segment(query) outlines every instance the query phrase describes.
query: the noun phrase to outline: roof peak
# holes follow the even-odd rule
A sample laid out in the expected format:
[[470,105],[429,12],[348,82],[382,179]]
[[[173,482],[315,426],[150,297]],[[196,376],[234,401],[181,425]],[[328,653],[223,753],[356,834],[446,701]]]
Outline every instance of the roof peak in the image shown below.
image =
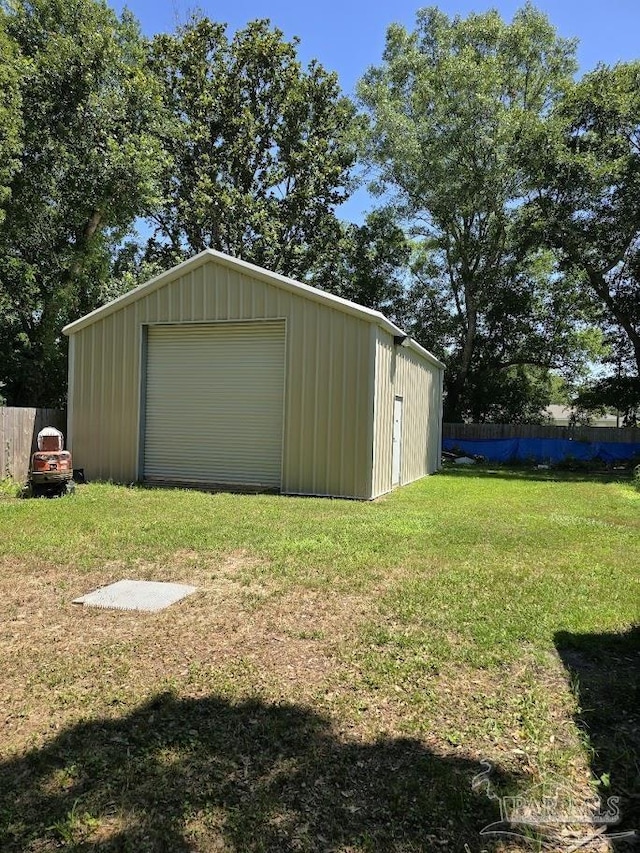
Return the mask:
[[[277,273],[272,272],[249,262],[223,253],[213,249],[207,248],[170,269],[158,275],[64,327],[63,333],[69,336],[134,302],[157,289],[170,283],[189,271],[209,262],[216,262],[224,266],[238,270],[273,285],[305,296],[311,299],[380,326],[394,336],[405,337],[405,332],[380,312]],[[442,368],[442,363],[434,356],[407,336],[405,344]]]

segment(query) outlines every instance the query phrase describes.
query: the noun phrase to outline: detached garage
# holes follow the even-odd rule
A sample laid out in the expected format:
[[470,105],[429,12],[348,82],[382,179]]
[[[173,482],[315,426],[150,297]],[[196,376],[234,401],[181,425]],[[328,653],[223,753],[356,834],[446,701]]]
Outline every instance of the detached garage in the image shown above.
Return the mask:
[[69,340],[68,442],[77,465],[91,478],[206,487],[234,487],[280,491],[284,493],[371,499],[438,469],[440,460],[443,365],[380,313],[209,249],[64,328]]

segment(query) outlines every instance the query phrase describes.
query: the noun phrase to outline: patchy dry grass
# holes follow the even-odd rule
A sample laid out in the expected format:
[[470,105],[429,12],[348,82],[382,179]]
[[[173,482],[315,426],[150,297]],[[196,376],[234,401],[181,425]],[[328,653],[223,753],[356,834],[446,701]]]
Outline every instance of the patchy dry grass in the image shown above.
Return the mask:
[[[4,851],[102,850],[123,851],[398,851],[532,849],[525,841],[480,837],[480,828],[499,819],[498,801],[470,786],[483,758],[494,766],[490,783],[504,795],[560,781],[564,798],[583,809],[596,808],[596,793],[621,795],[625,829],[636,819],[638,732],[638,559],[640,552],[639,495],[630,483],[455,471],[416,484],[375,503],[130,489],[105,485],[83,486],[72,499],[28,501],[0,497],[0,848]],[[158,614],[80,608],[72,598],[123,577],[184,582],[198,586],[198,593]],[[585,827],[566,828],[538,846],[565,851],[584,837]],[[599,837],[583,850],[607,848]]]

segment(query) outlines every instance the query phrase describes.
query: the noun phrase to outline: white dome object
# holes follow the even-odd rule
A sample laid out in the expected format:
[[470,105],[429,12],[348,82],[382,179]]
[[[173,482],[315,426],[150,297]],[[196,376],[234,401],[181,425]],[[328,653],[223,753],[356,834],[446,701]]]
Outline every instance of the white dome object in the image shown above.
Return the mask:
[[62,450],[64,445],[64,437],[61,431],[53,427],[45,427],[38,433],[37,440],[37,445],[39,450],[43,450],[44,443],[43,439],[51,437],[57,437],[59,440],[59,449]]

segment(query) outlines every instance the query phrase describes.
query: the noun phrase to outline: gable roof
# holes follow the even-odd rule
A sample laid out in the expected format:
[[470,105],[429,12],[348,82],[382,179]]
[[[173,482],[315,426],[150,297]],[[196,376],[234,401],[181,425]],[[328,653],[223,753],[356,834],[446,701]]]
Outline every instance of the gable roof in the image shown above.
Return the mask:
[[438,367],[444,368],[443,364],[427,350],[406,335],[404,331],[379,312],[313,287],[212,249],[206,249],[198,254],[133,289],[64,327],[62,331],[66,335],[70,336],[173,281],[185,274],[211,261],[243,273],[285,290],[292,292],[379,326],[392,335],[406,338],[403,344],[416,352]]

